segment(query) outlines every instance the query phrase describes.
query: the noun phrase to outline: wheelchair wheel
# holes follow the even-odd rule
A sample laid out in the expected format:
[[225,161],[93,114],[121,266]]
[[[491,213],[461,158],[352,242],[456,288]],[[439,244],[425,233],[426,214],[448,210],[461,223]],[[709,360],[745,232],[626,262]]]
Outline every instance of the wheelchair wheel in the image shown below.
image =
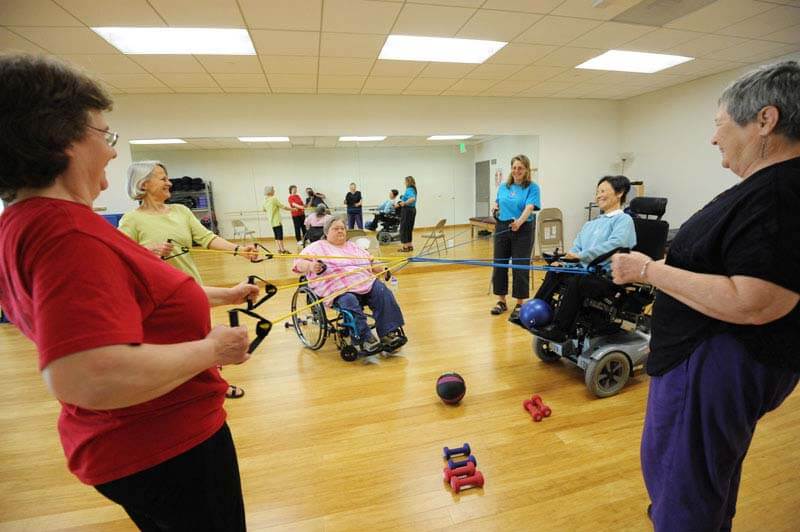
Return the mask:
[[549,341],[536,337],[533,340],[533,350],[539,359],[545,362],[555,362],[562,357],[549,348]]
[[310,349],[317,350],[323,346],[326,340],[328,332],[328,323],[325,309],[323,303],[319,302],[319,298],[310,290],[306,286],[302,286],[294,293],[291,304],[291,309],[293,312],[310,304],[315,303],[312,307],[303,310],[298,313],[292,315],[292,322],[295,330],[299,338],[304,345]]
[[340,355],[342,359],[348,362],[354,362],[358,357],[358,351],[356,347],[352,345],[344,345],[340,350]]
[[619,351],[611,351],[598,360],[591,360],[585,370],[585,383],[588,389],[595,395],[600,398],[608,397],[617,394],[625,385],[630,375],[631,365],[627,355]]
[[377,236],[380,243],[383,244],[388,244],[392,242],[392,237],[391,233],[385,231],[381,231]]

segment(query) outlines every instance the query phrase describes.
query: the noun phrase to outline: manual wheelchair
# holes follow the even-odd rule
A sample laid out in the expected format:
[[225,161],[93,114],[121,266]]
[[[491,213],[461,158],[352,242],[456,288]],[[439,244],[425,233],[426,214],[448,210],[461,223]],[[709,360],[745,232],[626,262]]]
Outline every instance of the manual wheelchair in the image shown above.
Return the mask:
[[[543,330],[532,328],[534,354],[544,362],[553,362],[563,358],[580,367],[584,372],[585,383],[590,392],[600,398],[615,395],[621,390],[636,370],[645,364],[649,350],[651,318],[647,310],[655,298],[655,287],[642,284],[614,285],[607,279],[608,291],[603,296],[584,298],[572,329],[566,333],[566,338],[554,339]],[[634,220],[637,242],[634,250],[648,255],[654,260],[661,260],[664,255],[669,225],[661,219],[665,211],[667,198],[638,197],[631,202],[630,213]],[[614,250],[592,261],[589,270],[595,269],[613,254],[625,250]],[[558,308],[560,292],[564,287],[563,283],[556,290],[553,303],[554,310]],[[561,258],[558,254],[544,256],[549,264]],[[588,275],[604,276],[599,271]]]

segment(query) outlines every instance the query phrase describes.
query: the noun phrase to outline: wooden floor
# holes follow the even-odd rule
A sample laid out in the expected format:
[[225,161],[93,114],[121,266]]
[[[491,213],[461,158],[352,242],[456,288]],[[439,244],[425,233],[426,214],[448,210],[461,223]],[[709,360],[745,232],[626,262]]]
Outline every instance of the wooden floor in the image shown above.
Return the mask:
[[[487,312],[495,300],[487,294],[489,269],[476,267],[446,271],[413,265],[401,271],[398,297],[405,315],[410,341],[399,356],[374,365],[342,362],[331,341],[318,353],[302,349],[293,331],[278,325],[247,364],[224,369],[225,378],[246,388],[246,397],[226,403],[240,461],[250,530],[509,530],[646,530],[650,526],[644,512],[648,501],[641,477],[638,454],[648,380],[639,375],[617,396],[599,401],[588,394],[579,370],[563,364],[547,365],[533,358],[530,335]],[[34,348],[10,325],[0,326],[0,376],[5,384],[0,390],[0,530],[135,530],[123,511],[68,474],[55,427],[59,405],[46,391],[38,373]],[[747,531],[787,531],[800,529],[800,445],[800,392],[795,392],[780,409],[762,420],[745,464],[735,529]],[[486,479],[485,488],[455,495],[442,483],[442,446],[456,446],[468,441]],[[250,272],[271,278],[289,276],[284,260],[275,259],[268,270],[233,257],[198,253],[197,260],[208,284],[231,284]],[[467,379],[468,392],[460,407],[446,407],[435,397],[434,384],[439,373],[455,369]],[[553,417],[534,424],[520,404],[535,391],[553,408]],[[287,313],[291,291],[283,290],[267,304],[267,318]],[[458,252],[464,256],[489,257],[489,241],[479,241]],[[213,311],[214,323],[225,323],[224,308]]]

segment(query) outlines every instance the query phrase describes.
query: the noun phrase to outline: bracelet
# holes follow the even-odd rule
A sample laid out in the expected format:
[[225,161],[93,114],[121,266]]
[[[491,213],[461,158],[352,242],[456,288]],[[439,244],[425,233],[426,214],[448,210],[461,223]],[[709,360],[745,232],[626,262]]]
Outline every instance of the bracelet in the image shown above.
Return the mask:
[[240,247],[240,245],[236,245],[233,251],[233,256],[237,256],[238,251]]
[[646,271],[648,266],[652,261],[653,260],[647,260],[644,264],[640,272],[640,279],[644,280],[646,275]]

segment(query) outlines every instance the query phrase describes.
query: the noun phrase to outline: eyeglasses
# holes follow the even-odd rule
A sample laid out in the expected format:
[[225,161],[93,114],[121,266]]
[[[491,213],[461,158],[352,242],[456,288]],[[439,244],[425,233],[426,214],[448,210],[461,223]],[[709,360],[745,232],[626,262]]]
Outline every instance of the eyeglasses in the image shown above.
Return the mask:
[[95,130],[99,132],[103,133],[105,140],[110,147],[114,147],[118,141],[119,135],[118,133],[105,130],[94,127],[90,125],[87,125],[88,128]]

